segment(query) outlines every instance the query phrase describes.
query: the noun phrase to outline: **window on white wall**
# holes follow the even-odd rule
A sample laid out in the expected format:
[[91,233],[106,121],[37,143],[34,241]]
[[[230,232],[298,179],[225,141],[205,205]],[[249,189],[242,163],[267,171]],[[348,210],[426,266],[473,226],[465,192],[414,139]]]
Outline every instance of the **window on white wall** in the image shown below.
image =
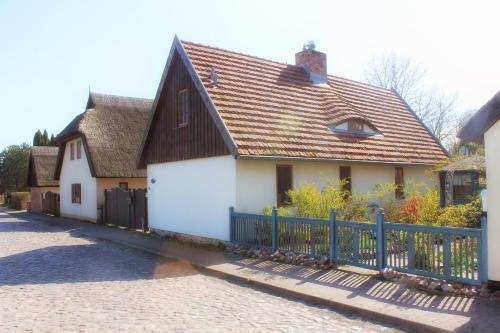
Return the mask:
[[70,143],[70,160],[74,160],[75,156],[74,145],[74,143]]
[[76,143],[76,157],[77,159],[81,159],[82,155],[82,144],[81,140],[78,140]]
[[278,206],[286,206],[292,204],[288,193],[293,187],[292,165],[277,165],[276,168],[277,197],[277,202]]
[[403,168],[401,167],[396,167],[395,170],[395,195],[397,199],[404,199],[404,175]]
[[72,199],[72,203],[79,204],[81,204],[81,184],[72,184],[71,187]]

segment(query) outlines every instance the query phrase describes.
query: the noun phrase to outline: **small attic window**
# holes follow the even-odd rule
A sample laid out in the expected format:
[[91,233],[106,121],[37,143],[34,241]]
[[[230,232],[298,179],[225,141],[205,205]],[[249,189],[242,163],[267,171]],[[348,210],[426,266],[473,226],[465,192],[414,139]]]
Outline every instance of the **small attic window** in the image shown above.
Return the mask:
[[342,133],[356,135],[368,136],[382,134],[367,123],[361,120],[357,119],[349,119],[349,120],[333,125],[329,127],[332,131]]

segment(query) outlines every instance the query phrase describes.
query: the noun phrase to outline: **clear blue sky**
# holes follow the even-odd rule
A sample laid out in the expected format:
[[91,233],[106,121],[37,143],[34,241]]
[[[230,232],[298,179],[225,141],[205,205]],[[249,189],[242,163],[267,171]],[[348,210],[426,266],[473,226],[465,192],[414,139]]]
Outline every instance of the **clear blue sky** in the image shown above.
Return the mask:
[[458,95],[460,111],[482,106],[500,87],[500,26],[498,22],[499,2],[421,1],[234,1],[42,1],[0,0],[0,149],[10,144],[31,143],[33,133],[40,128],[56,134],[76,115],[83,112],[90,85],[92,91],[132,96],[153,98],[175,33],[183,39],[243,52],[283,62],[293,63],[295,54],[307,40],[314,40],[319,50],[327,53],[329,73],[358,80],[364,80],[364,70],[371,57],[390,51],[413,58],[428,68],[428,80]]

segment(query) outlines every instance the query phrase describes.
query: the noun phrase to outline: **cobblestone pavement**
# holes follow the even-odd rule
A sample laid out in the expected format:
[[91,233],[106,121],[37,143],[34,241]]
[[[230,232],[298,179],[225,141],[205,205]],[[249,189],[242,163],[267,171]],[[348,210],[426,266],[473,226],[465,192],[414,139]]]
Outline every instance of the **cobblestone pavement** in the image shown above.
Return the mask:
[[311,306],[294,300],[271,295],[253,288],[232,283],[202,274],[187,263],[167,260],[130,248],[109,242],[75,236],[58,228],[48,226],[40,222],[21,220],[0,212],[0,331],[5,332],[31,331],[36,332],[86,332],[90,331],[111,332],[168,332],[221,332],[225,331],[238,332],[260,331],[313,332],[393,332],[398,330],[321,307]]

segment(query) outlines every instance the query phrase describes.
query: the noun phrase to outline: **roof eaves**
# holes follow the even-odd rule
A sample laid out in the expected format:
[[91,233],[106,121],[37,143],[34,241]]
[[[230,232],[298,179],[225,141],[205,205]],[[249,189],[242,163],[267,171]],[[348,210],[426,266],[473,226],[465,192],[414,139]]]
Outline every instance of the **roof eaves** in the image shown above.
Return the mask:
[[299,157],[281,156],[271,155],[239,155],[237,159],[244,160],[262,160],[301,161],[310,161],[333,162],[348,162],[364,164],[377,164],[400,165],[429,166],[431,167],[436,165],[436,163],[428,162],[395,161],[373,160],[348,159],[330,158]]

